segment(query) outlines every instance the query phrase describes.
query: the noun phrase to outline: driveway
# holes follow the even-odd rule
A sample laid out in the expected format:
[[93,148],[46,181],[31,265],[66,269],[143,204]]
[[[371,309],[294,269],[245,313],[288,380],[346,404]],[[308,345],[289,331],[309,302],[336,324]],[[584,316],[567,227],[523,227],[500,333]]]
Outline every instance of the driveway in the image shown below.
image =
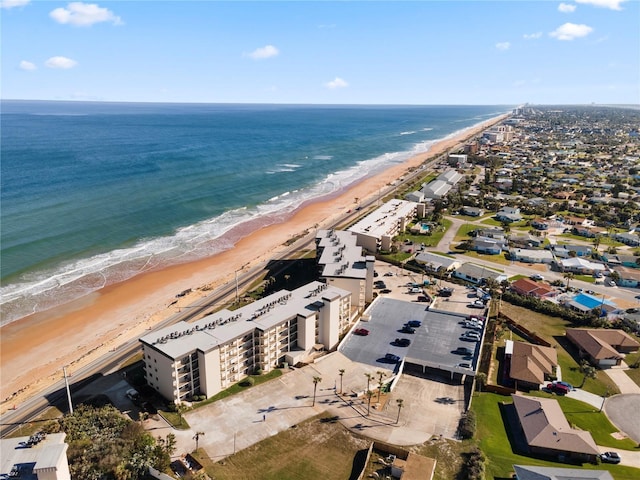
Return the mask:
[[[620,456],[621,460],[620,465],[628,466],[638,468],[640,468],[640,451],[630,451],[626,450],[622,451],[618,450],[617,452]],[[601,454],[608,451],[612,451],[612,447],[606,447],[597,445],[598,448]]]
[[626,374],[625,370],[628,370],[629,368],[626,363],[622,362],[621,366],[602,370],[612,379],[612,381],[617,385],[619,389],[622,394],[640,394],[640,387]]

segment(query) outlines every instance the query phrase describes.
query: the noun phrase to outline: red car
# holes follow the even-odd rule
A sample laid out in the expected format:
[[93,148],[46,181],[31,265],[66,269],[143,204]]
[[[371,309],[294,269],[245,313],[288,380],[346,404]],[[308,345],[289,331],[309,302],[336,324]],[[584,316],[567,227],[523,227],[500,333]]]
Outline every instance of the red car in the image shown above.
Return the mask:
[[564,395],[568,394],[570,390],[567,386],[557,383],[549,383],[546,388],[550,391],[560,395]]
[[363,328],[359,328],[354,331],[354,334],[362,336],[366,336],[369,334],[369,330]]

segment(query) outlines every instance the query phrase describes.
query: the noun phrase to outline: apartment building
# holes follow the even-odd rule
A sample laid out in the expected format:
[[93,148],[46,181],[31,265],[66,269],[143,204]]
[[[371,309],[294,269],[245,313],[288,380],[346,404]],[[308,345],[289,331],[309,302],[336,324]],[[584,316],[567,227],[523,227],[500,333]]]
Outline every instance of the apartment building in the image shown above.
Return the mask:
[[375,261],[375,256],[363,256],[362,247],[357,245],[357,234],[353,232],[337,230],[318,230],[316,237],[316,259],[319,269],[320,279],[328,284],[351,292],[351,299],[352,307],[364,312],[365,306],[373,300],[373,284]]
[[393,237],[405,231],[408,225],[416,215],[424,217],[425,205],[404,200],[392,199],[372,212],[352,226],[347,230],[358,235],[357,245],[363,247],[367,252],[374,253],[378,251],[378,249],[389,250],[391,246]]
[[351,292],[322,282],[313,282],[292,291],[282,290],[234,311],[222,310],[191,323],[181,322],[148,334],[141,338],[147,383],[167,399],[180,403],[196,395],[204,395],[208,398],[227,388],[258,369],[267,372],[284,363],[293,364],[306,360],[313,353],[320,350],[331,350],[337,346],[341,334],[347,331],[355,320],[351,306]]

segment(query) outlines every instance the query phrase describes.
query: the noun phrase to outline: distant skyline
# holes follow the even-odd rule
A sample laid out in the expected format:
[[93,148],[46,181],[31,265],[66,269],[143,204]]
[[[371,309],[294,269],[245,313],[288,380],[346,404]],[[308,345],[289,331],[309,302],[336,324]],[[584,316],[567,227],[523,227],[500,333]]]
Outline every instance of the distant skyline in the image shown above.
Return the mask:
[[1,0],[2,99],[62,100],[146,102],[337,104],[607,104],[640,104],[640,2],[621,0],[452,1],[232,2],[204,1],[110,1],[86,2]]

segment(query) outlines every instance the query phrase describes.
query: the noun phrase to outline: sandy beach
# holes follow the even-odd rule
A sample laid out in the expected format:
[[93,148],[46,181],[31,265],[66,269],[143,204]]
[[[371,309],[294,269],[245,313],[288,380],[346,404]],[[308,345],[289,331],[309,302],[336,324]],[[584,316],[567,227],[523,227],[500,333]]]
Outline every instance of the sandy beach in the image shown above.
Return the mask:
[[[1,367],[0,414],[62,378],[62,367],[66,366],[70,375],[81,366],[96,359],[129,340],[139,337],[158,323],[226,282],[232,281],[236,271],[249,268],[272,257],[286,248],[284,244],[288,239],[316,225],[322,227],[354,207],[354,198],[365,199],[377,196],[380,190],[430,158],[440,154],[505,118],[501,115],[455,137],[437,143],[428,152],[415,156],[404,163],[358,183],[339,195],[303,205],[284,221],[249,233],[241,231],[242,227],[228,233],[238,239],[233,248],[209,258],[144,274],[118,284],[110,286],[74,302],[18,320],[0,329],[0,361]],[[174,304],[176,294],[187,289],[193,290]]]

